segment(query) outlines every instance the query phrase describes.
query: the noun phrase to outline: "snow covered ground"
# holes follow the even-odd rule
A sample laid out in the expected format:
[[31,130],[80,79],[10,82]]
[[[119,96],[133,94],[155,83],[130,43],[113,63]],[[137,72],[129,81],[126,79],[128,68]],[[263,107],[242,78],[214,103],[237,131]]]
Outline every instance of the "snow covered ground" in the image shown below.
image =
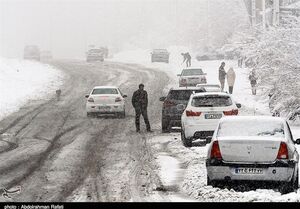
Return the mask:
[[[160,166],[159,172],[163,183],[168,186],[176,186],[186,194],[195,199],[200,201],[217,202],[285,202],[289,201],[294,202],[300,202],[300,190],[287,194],[283,195],[275,189],[259,189],[243,192],[239,191],[215,188],[206,185],[206,175],[205,160],[208,146],[197,146],[190,148],[186,148],[182,145],[181,138],[179,133],[172,133],[170,134],[165,134],[154,137],[151,142],[158,151],[157,161]],[[226,64],[225,69],[227,71],[231,65],[236,73],[236,80],[233,92],[233,96],[237,102],[242,103],[242,114],[247,115],[270,115],[268,104],[268,98],[263,97],[258,89],[256,96],[251,94],[251,87],[248,79],[249,71],[245,68],[238,68],[236,61],[229,60],[203,61],[199,62],[194,59],[192,61],[192,67],[200,66],[207,75],[207,79],[208,83],[215,83],[219,84],[218,77],[218,71],[221,61],[225,61]],[[116,54],[113,59],[115,61],[130,63],[136,63],[166,72],[173,80],[165,90],[166,94],[170,86],[178,86],[178,79],[176,75],[181,72],[182,68],[185,66],[181,64],[183,59],[180,53],[188,51],[187,47],[168,47],[170,54],[170,64],[162,63],[151,63],[150,58],[150,50],[135,50]],[[295,138],[300,137],[300,129],[296,126],[291,127]],[[159,152],[157,143],[163,146],[167,145],[163,153]],[[184,175],[181,168],[183,164],[186,167]],[[226,83],[225,90],[229,89]],[[184,197],[179,200],[184,200]]]
[[55,96],[55,90],[62,84],[64,76],[62,72],[46,64],[39,63],[34,61],[9,59],[0,58],[0,120],[12,113],[16,111],[21,107],[31,100],[48,99]]

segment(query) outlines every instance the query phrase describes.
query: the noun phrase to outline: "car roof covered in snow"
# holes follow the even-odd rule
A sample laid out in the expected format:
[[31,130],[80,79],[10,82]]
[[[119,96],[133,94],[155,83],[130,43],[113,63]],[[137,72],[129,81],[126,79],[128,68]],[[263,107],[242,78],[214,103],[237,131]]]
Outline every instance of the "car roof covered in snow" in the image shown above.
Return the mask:
[[173,87],[169,90],[204,90],[204,91],[206,90],[202,87],[197,87],[191,86],[193,87],[188,86],[190,87]]
[[276,122],[274,121],[285,123],[285,119],[279,117],[265,116],[261,116],[257,115],[259,116],[234,116],[222,117],[219,122],[227,122],[225,121],[231,122],[232,120],[232,122],[236,121],[241,122],[245,121],[258,120],[264,122]]
[[107,88],[112,88],[116,89],[119,87],[113,86],[96,86],[92,89],[96,89]]
[[187,68],[183,68],[183,70],[187,70],[200,69],[204,69],[201,67],[185,67]]
[[193,94],[193,97],[201,96],[214,95],[226,96],[230,96],[231,98],[231,95],[225,92],[199,92],[201,93],[197,93]]

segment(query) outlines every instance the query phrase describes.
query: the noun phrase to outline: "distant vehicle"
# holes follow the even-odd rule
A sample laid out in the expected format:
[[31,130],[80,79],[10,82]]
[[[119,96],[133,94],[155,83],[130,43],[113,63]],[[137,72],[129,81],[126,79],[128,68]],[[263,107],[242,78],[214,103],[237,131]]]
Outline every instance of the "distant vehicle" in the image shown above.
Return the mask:
[[224,117],[219,122],[208,149],[206,162],[207,176],[207,184],[215,186],[219,183],[238,180],[240,181],[275,182],[279,183],[279,190],[283,193],[291,192],[298,189],[298,169],[299,155],[295,146],[300,144],[300,139],[294,140],[288,123],[283,118],[267,116],[239,116],[235,117]]
[[176,88],[171,88],[168,93],[169,94],[165,97],[160,97],[160,101],[164,102],[163,103],[162,112],[162,121],[161,119],[162,131],[163,133],[168,132],[170,132],[172,127],[177,126],[175,127],[180,127],[181,125],[181,116],[187,104],[191,94],[194,92],[198,93],[199,92],[204,92],[206,91],[202,88],[198,87],[178,87]]
[[196,56],[197,61],[201,61],[214,60],[219,60],[224,59],[224,55],[223,54],[215,53],[204,53],[206,54]]
[[216,84],[197,84],[196,87],[200,87],[205,89],[206,92],[221,92],[221,88],[220,85]]
[[181,74],[176,75],[179,76],[179,87],[190,86],[195,86],[198,84],[205,84],[207,83],[206,74],[205,72],[204,74],[201,68],[193,68],[189,67],[182,70]]
[[51,51],[41,51],[40,54],[40,61],[45,61],[45,62],[49,61],[53,59]]
[[230,94],[225,93],[221,92],[205,92],[203,93],[196,93],[191,95],[187,105],[181,117],[182,128],[181,131],[181,138],[184,146],[188,147],[192,147],[192,141],[199,139],[209,142],[212,136],[220,118],[224,116],[233,115],[238,115],[239,113],[238,108],[242,107],[240,104],[236,104]]
[[101,61],[102,63],[104,60],[104,54],[102,49],[100,48],[92,48],[88,50],[86,54],[86,61],[89,62]]
[[169,55],[170,53],[165,49],[154,49],[151,53],[151,62],[162,62],[169,63]]
[[40,61],[40,48],[39,50],[38,46],[34,45],[27,45],[26,47],[25,45],[23,58],[26,59]]
[[108,48],[106,47],[100,47],[100,48],[103,52],[103,54],[104,58],[108,58],[109,52]]
[[125,102],[124,98],[128,97],[122,93],[118,87],[114,86],[97,86],[93,88],[93,89],[89,94],[85,96],[87,98],[86,107],[87,116],[89,117],[95,115],[114,115],[118,116],[122,118],[125,118]]

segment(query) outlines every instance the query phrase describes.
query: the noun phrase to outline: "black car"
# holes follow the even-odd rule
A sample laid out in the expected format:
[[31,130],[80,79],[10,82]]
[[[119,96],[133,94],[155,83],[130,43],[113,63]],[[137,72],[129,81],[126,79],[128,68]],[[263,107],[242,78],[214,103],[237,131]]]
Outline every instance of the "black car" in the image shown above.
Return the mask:
[[181,125],[181,116],[187,104],[191,94],[194,92],[196,93],[201,92],[205,92],[205,89],[201,87],[178,87],[176,88],[171,88],[168,93],[169,94],[165,97],[161,97],[159,101],[163,101],[162,114],[162,131],[163,133],[170,132],[172,127],[180,127]]

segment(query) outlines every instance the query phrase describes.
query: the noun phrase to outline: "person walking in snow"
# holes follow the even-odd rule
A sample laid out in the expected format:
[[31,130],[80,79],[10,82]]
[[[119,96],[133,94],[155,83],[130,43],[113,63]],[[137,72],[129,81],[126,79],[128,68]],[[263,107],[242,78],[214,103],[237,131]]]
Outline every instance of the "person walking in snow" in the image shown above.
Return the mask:
[[181,55],[182,55],[184,59],[182,63],[183,64],[186,60],[186,67],[190,67],[191,65],[191,54],[190,56],[189,52],[185,53],[181,53]]
[[249,77],[250,82],[252,89],[252,95],[256,95],[256,90],[257,78],[258,80],[256,73],[254,69],[253,69],[250,74]]
[[236,75],[234,69],[233,71],[233,67],[230,67],[228,71],[227,72],[226,77],[227,75],[227,82],[229,89],[229,93],[232,94],[233,92],[233,88],[235,81]]
[[136,128],[136,132],[140,132],[140,116],[142,115],[144,119],[144,121],[146,125],[147,132],[152,132],[149,121],[147,111],[148,102],[148,98],[147,91],[144,90],[144,84],[139,84],[139,89],[134,92],[132,98],[132,104],[134,108],[136,113],[135,122]]
[[221,91],[225,90],[224,89],[224,86],[225,82],[226,72],[224,68],[225,66],[225,62],[222,62],[220,67],[219,68],[219,79],[221,86]]

